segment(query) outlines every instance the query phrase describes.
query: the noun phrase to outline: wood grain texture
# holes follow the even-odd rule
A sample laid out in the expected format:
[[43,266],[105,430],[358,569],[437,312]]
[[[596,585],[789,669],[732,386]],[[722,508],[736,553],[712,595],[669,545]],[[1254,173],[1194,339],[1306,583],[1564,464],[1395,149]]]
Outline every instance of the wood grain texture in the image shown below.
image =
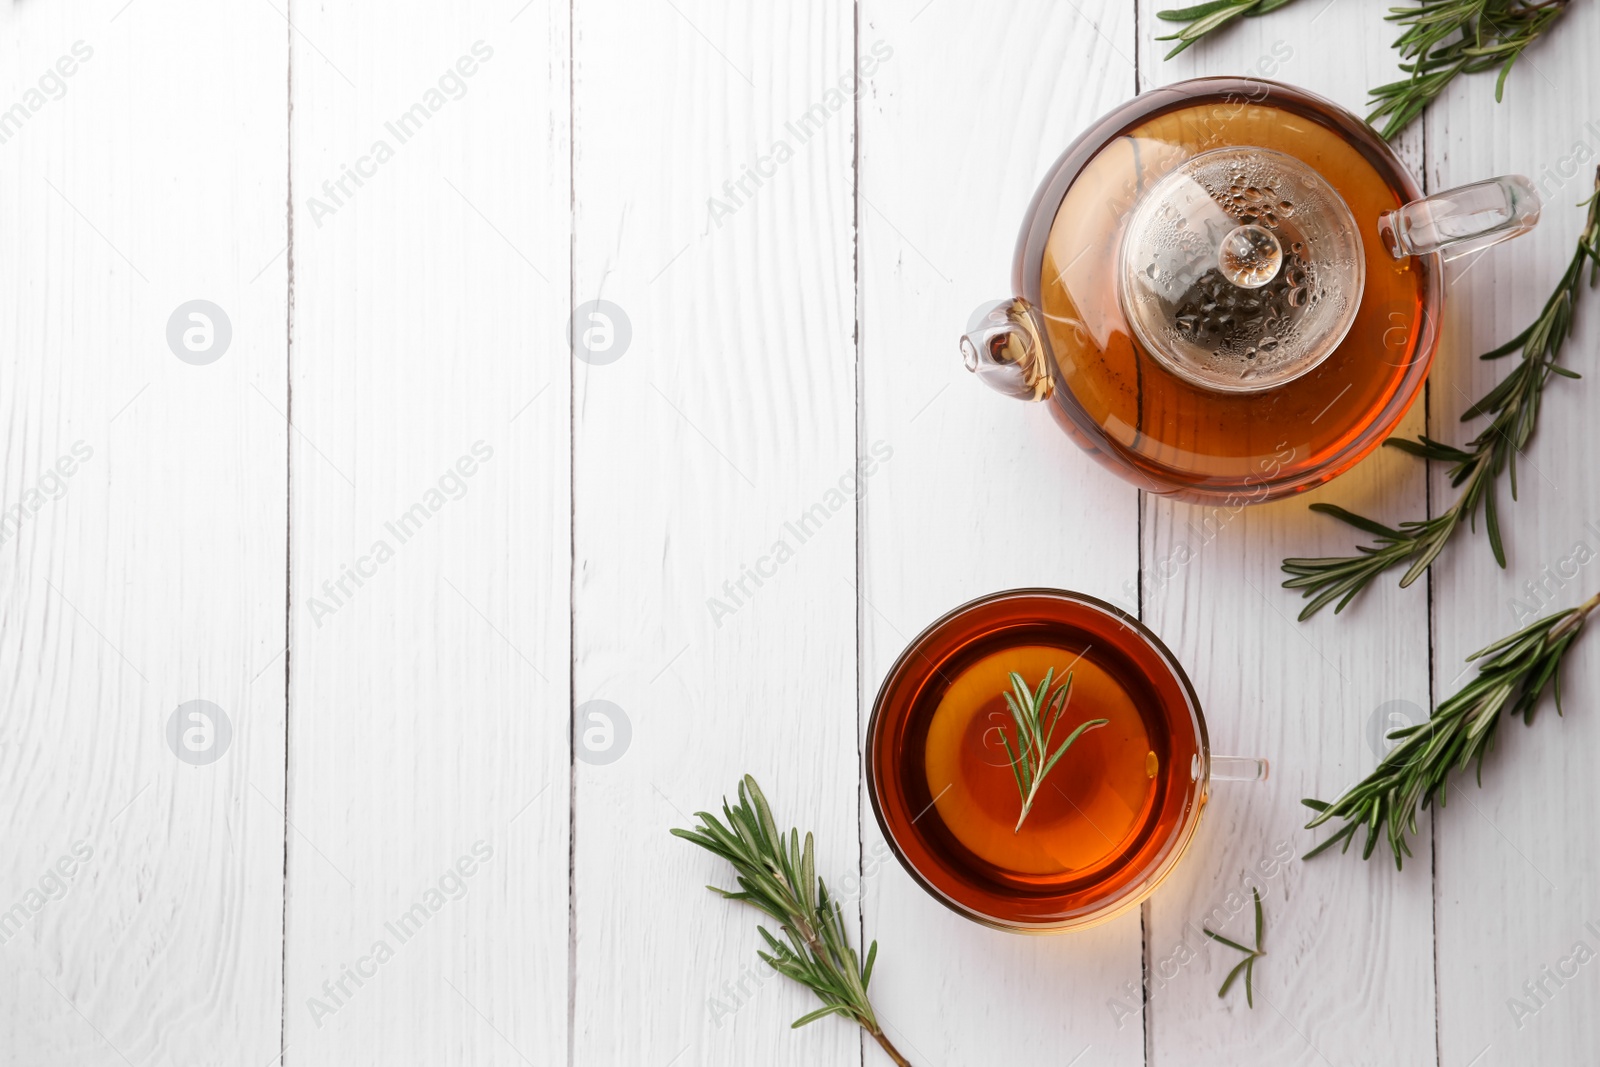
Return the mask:
[[[1600,952],[1600,895],[1593,829],[1600,814],[1591,761],[1600,744],[1600,645],[1591,631],[1569,655],[1563,677],[1564,718],[1547,703],[1529,728],[1507,721],[1484,767],[1481,790],[1468,774],[1450,791],[1448,807],[1435,813],[1440,1049],[1445,1064],[1579,1063],[1592,1059],[1600,1028],[1592,1007],[1600,996],[1600,969],[1574,958],[1578,943]],[[1536,317],[1573,249],[1600,157],[1600,78],[1589,58],[1600,35],[1600,13],[1591,5],[1573,5],[1554,38],[1529,51],[1507,81],[1504,103],[1494,104],[1492,78],[1475,78],[1453,87],[1428,116],[1429,167],[1435,187],[1444,188],[1502,173],[1523,173],[1535,181],[1544,201],[1543,217],[1533,234],[1454,264],[1444,331],[1448,344],[1434,373],[1432,434],[1456,443],[1479,431],[1481,422],[1460,423],[1460,413],[1512,367],[1511,359],[1485,363],[1473,357],[1513,337]],[[1484,533],[1462,535],[1434,571],[1435,697],[1441,700],[1469,680],[1464,656],[1541,615],[1576,604],[1600,589],[1600,474],[1595,470],[1594,415],[1599,405],[1600,291],[1584,289],[1562,358],[1583,380],[1551,379],[1542,408],[1539,431],[1517,468],[1518,502],[1500,492],[1508,568],[1496,568]],[[1440,471],[1432,486],[1437,508],[1454,499]]]
[[291,768],[287,798],[265,791],[289,816],[286,1060],[291,1064],[552,1063],[566,1058],[568,589],[569,585],[568,363],[562,334],[569,284],[566,8],[499,9],[467,4],[417,4],[355,9],[306,7],[295,12],[293,181],[295,196],[292,489]]
[[576,301],[611,300],[631,318],[632,344],[614,363],[574,363],[575,701],[610,700],[631,720],[631,747],[611,764],[575,761],[575,1065],[725,1063],[854,1063],[860,1054],[856,1030],[834,1018],[791,1033],[787,1024],[816,1006],[809,993],[764,971],[756,958],[758,914],[715,898],[703,886],[733,884],[728,865],[668,835],[753,773],[765,788],[780,822],[817,833],[819,870],[836,885],[857,867],[855,506],[847,491],[855,454],[852,150],[853,103],[837,84],[853,68],[852,9],[846,2],[774,7],[680,1],[656,6],[580,3],[574,29]]
[[[872,3],[862,6],[862,47],[880,38],[895,49],[862,100],[861,255],[863,441],[891,443],[895,456],[873,480],[862,511],[862,728],[880,683],[901,650],[925,625],[965,600],[999,589],[1039,585],[1076,589],[1113,601],[1137,601],[1137,492],[1096,465],[1061,433],[1042,406],[1012,401],[986,389],[961,366],[957,342],[972,309],[1010,294],[1012,250],[1025,208],[1042,176],[1081,128],[1130,94],[1134,86],[1132,10],[1119,3],[1008,8],[1003,14],[939,1],[925,7]],[[893,859],[865,798],[862,805],[866,935],[880,941],[876,1004],[917,1064],[1125,1064],[1141,1062],[1140,921],[1137,911],[1077,935],[1029,938],[993,931],[966,921],[923,892]],[[1108,999],[1131,995],[1131,1013],[1108,1010]]]
[[[1354,531],[1305,509],[1308,501],[1327,500],[1390,523],[1422,515],[1427,507],[1422,466],[1391,450],[1380,450],[1337,481],[1310,495],[1246,509],[1196,507],[1149,499],[1144,514],[1145,619],[1185,663],[1207,713],[1213,751],[1269,758],[1274,769],[1266,785],[1217,784],[1189,858],[1149,903],[1150,1065],[1222,1061],[1243,1064],[1375,1062],[1428,1063],[1435,1059],[1429,843],[1425,833],[1416,849],[1422,860],[1399,877],[1378,858],[1366,866],[1350,855],[1298,860],[1317,838],[1303,829],[1302,796],[1330,798],[1377,763],[1368,725],[1393,700],[1420,711],[1428,705],[1427,591],[1382,580],[1339,617],[1327,610],[1305,624],[1294,621],[1303,601],[1280,587],[1282,557],[1348,554]],[[1166,30],[1149,2],[1141,7],[1141,63],[1147,86],[1201,74],[1248,73],[1306,86],[1361,114],[1369,86],[1392,78],[1391,30],[1372,10],[1321,4],[1293,5],[1260,20],[1247,20],[1168,63],[1160,61],[1168,46],[1151,39]],[[1255,967],[1256,1008],[1250,1011],[1239,988],[1221,1002],[1215,994],[1238,954],[1207,942],[1201,927],[1250,941],[1250,886],[1260,886],[1267,918],[1267,957]],[[1414,434],[1424,425],[1420,400],[1399,431]],[[1401,152],[1415,167],[1420,139],[1412,132]]]
[[[1393,32],[1373,10],[1312,0],[1235,26],[1167,63],[1156,0],[1104,0],[979,10],[948,0],[756,6],[707,1],[341,5],[113,1],[0,5],[0,364],[0,816],[12,857],[0,889],[0,1063],[101,1066],[880,1064],[883,1054],[840,1019],[788,1029],[815,1001],[756,961],[756,915],[704,891],[731,880],[724,864],[667,836],[754,772],[783,821],[817,832],[820,868],[879,957],[873,996],[894,1039],[918,1067],[1226,1063],[1568,1064],[1593,1058],[1600,949],[1590,754],[1600,747],[1600,637],[1569,657],[1567,716],[1505,727],[1480,789],[1466,779],[1428,824],[1405,871],[1337,855],[1305,864],[1302,795],[1330,798],[1377,761],[1376,734],[1460,687],[1462,656],[1525,620],[1600,590],[1600,488],[1589,431],[1600,294],[1585,292],[1565,362],[1588,377],[1553,382],[1505,524],[1510,568],[1494,569],[1483,534],[1461,534],[1424,587],[1382,580],[1343,615],[1296,624],[1280,558],[1346,552],[1360,537],[1304,508],[1318,498],[1394,522],[1452,499],[1442,474],[1386,449],[1312,496],[1237,512],[1144,499],[1078,451],[1041,410],[988,393],[960,367],[954,342],[972,308],[1007,293],[1016,229],[1037,181],[1077,131],[1139,89],[1202,74],[1254,74],[1300,84],[1361,112],[1368,87],[1394,77]],[[1141,911],[1081,934],[1021,939],[968,924],[920,891],[890,856],[861,787],[860,739],[880,680],[916,631],[962,600],[1029,583],[1079,589],[1140,611],[1188,668],[1208,713],[1213,749],[1272,759],[1266,786],[1217,786],[1190,855]],[[1522,171],[1546,194],[1534,235],[1452,266],[1442,345],[1429,393],[1401,429],[1462,441],[1461,411],[1509,368],[1472,359],[1531,320],[1573,243],[1600,149],[1595,6],[1578,4],[1492,101],[1492,75],[1455,85],[1397,147],[1432,189]],[[1269,925],[1254,1011],[1214,996],[1232,954],[1207,947],[1196,926],[1243,934],[1250,882],[1263,886]],[[235,736],[213,765],[179,763],[164,736],[175,707],[198,697],[224,707]],[[188,365],[167,347],[168,316],[194,298],[225,309],[233,340],[215,364]],[[619,359],[589,362],[568,329],[574,303],[620,306],[630,338]],[[622,709],[607,725],[573,710],[599,699]]]
[[[284,265],[270,262],[285,241],[284,178],[287,49],[282,24],[270,11],[184,2],[136,6],[113,20],[117,5],[6,5],[1,12],[0,262],[9,294],[0,304],[0,398],[7,411],[0,505],[21,518],[0,529],[0,671],[6,678],[0,724],[0,801],[9,863],[0,890],[1,1062],[150,1065],[195,1062],[223,1048],[261,1064],[279,1050],[283,820],[256,800],[250,784],[281,782],[283,767],[283,637],[285,426],[272,409],[286,394]],[[191,699],[215,701],[233,723],[232,745],[210,766],[180,764],[164,738],[168,716]],[[233,327],[230,349],[206,367],[182,363],[167,346],[167,319],[180,304],[201,297],[222,306]]]

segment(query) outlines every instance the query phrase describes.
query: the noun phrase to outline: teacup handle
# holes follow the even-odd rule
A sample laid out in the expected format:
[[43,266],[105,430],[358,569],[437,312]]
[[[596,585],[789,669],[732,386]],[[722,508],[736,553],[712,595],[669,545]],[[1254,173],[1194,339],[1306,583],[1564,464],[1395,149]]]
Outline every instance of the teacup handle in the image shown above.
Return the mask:
[[[1216,755],[1209,755],[1209,781],[1254,782],[1267,780],[1269,772],[1269,762],[1265,759]],[[1197,755],[1194,759],[1196,766],[1191,770],[1197,778],[1199,774],[1199,762],[1201,757]]]
[[1378,218],[1379,236],[1395,259],[1438,252],[1446,261],[1526,233],[1540,220],[1541,200],[1529,179],[1519,175],[1507,175],[1454,188],[1413,201]]

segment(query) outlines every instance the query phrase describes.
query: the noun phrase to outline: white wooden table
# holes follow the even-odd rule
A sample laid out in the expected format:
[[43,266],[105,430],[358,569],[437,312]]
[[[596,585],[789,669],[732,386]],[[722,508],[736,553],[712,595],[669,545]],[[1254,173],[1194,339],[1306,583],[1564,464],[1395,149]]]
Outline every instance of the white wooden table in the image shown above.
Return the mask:
[[[1278,559],[1349,550],[1352,533],[1290,501],[1236,513],[1146,499],[1080,455],[1044,414],[987,392],[961,368],[954,341],[972,307],[1007,293],[1014,234],[1037,180],[1075,133],[1139,89],[1199,74],[1271,74],[1362,109],[1367,87],[1393,78],[1392,34],[1371,5],[1306,0],[1164,63],[1152,1],[988,5],[936,0],[737,4],[705,0],[310,3],[300,0],[6,0],[0,85],[0,403],[5,413],[0,506],[24,508],[0,542],[0,808],[7,854],[0,903],[0,1063],[26,1065],[881,1064],[882,1053],[837,1019],[790,1032],[809,995],[759,973],[754,916],[701,888],[730,880],[724,867],[667,835],[754,772],[785,818],[819,833],[821,866],[881,953],[872,989],[892,1036],[917,1065],[1578,1064],[1600,1043],[1600,964],[1532,1001],[1524,988],[1596,936],[1600,638],[1570,657],[1567,716],[1506,727],[1484,778],[1424,821],[1415,865],[1294,859],[1265,881],[1269,955],[1256,970],[1257,1008],[1214,994],[1232,958],[1185,933],[1263,862],[1307,849],[1300,796],[1329,796],[1374,764],[1373,721],[1454,692],[1464,654],[1515,626],[1511,600],[1600,535],[1600,469],[1593,464],[1600,302],[1582,305],[1567,360],[1591,378],[1553,383],[1507,528],[1511,568],[1497,572],[1480,531],[1408,591],[1386,580],[1347,613],[1297,625]],[[861,787],[860,740],[877,683],[911,635],[957,602],[1029,583],[1070,587],[1138,608],[1194,676],[1218,750],[1270,757],[1269,785],[1217,789],[1193,853],[1143,909],[1083,934],[1021,939],[968,924],[922,893],[889,856]],[[1492,77],[1454,86],[1400,142],[1430,189],[1520,171],[1552,191],[1539,231],[1454,274],[1439,366],[1404,429],[1462,440],[1457,416],[1504,368],[1470,359],[1529,322],[1569,253],[1600,140],[1600,10],[1581,3],[1492,103]],[[1388,449],[1315,496],[1396,522],[1450,499],[1442,475]],[[629,325],[594,362],[573,358],[566,331],[574,306],[599,299],[624,310]],[[213,702],[211,741],[168,726],[194,700]],[[1546,599],[1561,607],[1600,587],[1600,568],[1584,566]],[[828,515],[802,543],[785,525],[820,502]]]

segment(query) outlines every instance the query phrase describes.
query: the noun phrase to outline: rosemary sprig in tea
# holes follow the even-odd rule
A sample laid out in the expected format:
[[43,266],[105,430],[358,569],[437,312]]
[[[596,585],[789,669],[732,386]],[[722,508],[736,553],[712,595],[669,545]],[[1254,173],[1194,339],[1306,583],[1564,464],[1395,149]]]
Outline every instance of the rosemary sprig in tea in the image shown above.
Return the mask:
[[1015,745],[1002,727],[999,732],[1009,757],[1022,802],[1021,811],[1014,832],[1018,832],[1030,811],[1044,778],[1073,744],[1086,730],[1105,725],[1109,719],[1088,720],[1076,727],[1059,748],[1050,755],[1050,744],[1070,696],[1074,676],[1069,670],[1066,680],[1052,692],[1049,687],[1053,679],[1052,667],[1037,688],[1031,692],[1019,673],[1009,672],[1013,692],[1003,694],[1013,719],[1017,736]]
[[1480,786],[1483,758],[1492,742],[1503,710],[1529,724],[1547,687],[1551,689],[1560,714],[1560,663],[1600,601],[1599,593],[1577,607],[1536,622],[1470,655],[1468,661],[1480,661],[1478,677],[1440,704],[1427,722],[1393,731],[1387,736],[1401,742],[1385,755],[1374,770],[1332,804],[1306,798],[1303,803],[1318,813],[1306,824],[1308,829],[1339,818],[1345,825],[1306,854],[1307,860],[1339,843],[1345,852],[1363,826],[1368,830],[1361,858],[1370,858],[1382,830],[1386,835],[1398,869],[1410,852],[1406,837],[1417,832],[1417,810],[1428,806],[1436,796],[1441,807],[1445,806],[1447,777],[1475,760]]
[[869,947],[864,965],[850,945],[839,904],[831,898],[823,880],[816,875],[813,836],[808,831],[802,846],[797,829],[791,828],[787,836],[778,832],[766,799],[753,777],[746,775],[738,787],[739,804],[732,807],[723,799],[724,822],[707,812],[696,812],[701,825],[689,830],[674,828],[670,832],[725,859],[734,866],[740,890],[735,892],[707,886],[727,899],[747,902],[777,921],[787,940],[776,939],[764,926],[758,928],[770,951],[757,953],[772,969],[812,990],[824,1006],[795,1020],[794,1029],[831,1014],[853,1019],[872,1036],[896,1065],[911,1067],[882,1031],[867,993],[877,949],[875,940]]
[[1377,576],[1398,565],[1409,564],[1399,584],[1407,588],[1428,569],[1466,520],[1475,528],[1480,503],[1493,556],[1502,569],[1507,562],[1500,530],[1496,486],[1501,473],[1509,472],[1512,500],[1517,496],[1516,455],[1524,450],[1536,427],[1544,387],[1552,374],[1575,379],[1581,375],[1558,365],[1587,263],[1591,288],[1600,277],[1600,177],[1597,173],[1597,190],[1589,199],[1585,225],[1567,269],[1537,319],[1516,337],[1479,358],[1493,361],[1521,349],[1519,365],[1462,415],[1462,421],[1489,415],[1490,424],[1462,449],[1421,435],[1417,440],[1393,438],[1384,443],[1423,458],[1448,462],[1451,485],[1461,490],[1454,504],[1439,516],[1387,526],[1328,503],[1311,504],[1311,510],[1328,514],[1376,536],[1375,544],[1359,546],[1356,556],[1284,559],[1282,567],[1291,577],[1282,585],[1299,590],[1310,600],[1298,617],[1303,621],[1337,598],[1337,614]]
[[1571,0],[1423,0],[1415,6],[1391,8],[1385,18],[1405,28],[1393,45],[1404,61],[1399,66],[1409,77],[1372,89],[1374,109],[1366,120],[1375,126],[1382,120],[1381,136],[1389,140],[1408,124],[1458,75],[1476,73],[1499,67],[1494,99],[1501,101],[1506,78],[1524,50],[1549,30],[1565,11]]
[[1170,59],[1182,52],[1196,41],[1241,17],[1259,17],[1288,4],[1293,0],[1212,0],[1194,6],[1157,12],[1157,18],[1166,21],[1187,23],[1173,34],[1155,38],[1159,41],[1175,41],[1180,42],[1163,58]]
[[1264,932],[1264,917],[1259,890],[1252,887],[1255,918],[1255,949],[1248,948],[1207,928],[1201,928],[1204,934],[1219,943],[1245,953],[1245,957],[1226,977],[1217,993],[1219,999],[1225,995],[1239,974],[1243,971],[1248,1006],[1253,1009],[1253,965],[1256,959],[1267,954],[1263,948]]

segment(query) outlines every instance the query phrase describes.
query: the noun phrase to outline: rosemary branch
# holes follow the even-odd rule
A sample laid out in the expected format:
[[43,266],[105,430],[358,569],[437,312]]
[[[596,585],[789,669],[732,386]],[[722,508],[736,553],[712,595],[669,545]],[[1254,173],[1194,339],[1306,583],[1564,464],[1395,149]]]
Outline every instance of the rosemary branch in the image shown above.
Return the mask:
[[1253,966],[1256,959],[1267,955],[1263,945],[1265,924],[1259,889],[1252,887],[1255,921],[1255,948],[1251,949],[1205,927],[1201,930],[1206,936],[1221,944],[1247,954],[1227,975],[1217,993],[1218,998],[1224,997],[1238,976],[1243,971],[1248,1006],[1253,1009]]
[[1399,66],[1409,77],[1370,90],[1374,109],[1366,120],[1375,126],[1382,119],[1381,137],[1391,139],[1407,125],[1457,76],[1501,68],[1495,85],[1495,100],[1501,101],[1507,76],[1524,50],[1545,33],[1564,12],[1571,0],[1423,0],[1414,7],[1393,7],[1385,18],[1406,28],[1393,45],[1404,61]]
[[1054,753],[1050,754],[1050,743],[1070,698],[1073,676],[1069,670],[1066,680],[1052,692],[1050,686],[1054,676],[1052,667],[1036,689],[1031,691],[1021,676],[1015,672],[1008,674],[1013,690],[1003,695],[1012,716],[1017,737],[1014,744],[1002,727],[999,732],[1009,758],[1021,799],[1021,811],[1013,833],[1018,833],[1033,804],[1046,775],[1085,731],[1108,724],[1104,718],[1085,721],[1075,728]]
[[1581,632],[1587,618],[1600,604],[1600,593],[1579,606],[1538,621],[1468,656],[1468,662],[1479,662],[1477,677],[1439,705],[1427,722],[1392,731],[1387,737],[1400,742],[1381,759],[1376,769],[1331,804],[1308,798],[1301,802],[1318,813],[1305,825],[1310,829],[1334,819],[1344,820],[1341,828],[1306,854],[1306,860],[1338,844],[1344,852],[1364,826],[1367,834],[1361,857],[1369,859],[1383,831],[1399,868],[1411,853],[1406,839],[1417,832],[1417,812],[1437,799],[1445,807],[1447,778],[1475,760],[1480,787],[1483,761],[1504,711],[1530,725],[1547,686],[1560,714],[1560,662]]
[[1293,0],[1212,0],[1194,6],[1157,12],[1157,17],[1165,21],[1187,23],[1184,27],[1172,34],[1155,38],[1159,41],[1175,41],[1180,42],[1163,58],[1171,59],[1205,36],[1242,17],[1259,17],[1286,5]]
[[1597,172],[1595,193],[1590,196],[1584,229],[1562,278],[1535,321],[1511,340],[1479,358],[1495,360],[1521,349],[1521,360],[1512,371],[1462,415],[1462,421],[1489,416],[1489,425],[1461,449],[1422,435],[1415,440],[1392,438],[1384,443],[1423,458],[1448,463],[1451,486],[1460,490],[1455,502],[1442,514],[1426,520],[1407,520],[1392,528],[1329,503],[1312,504],[1311,509],[1334,517],[1376,536],[1376,543],[1359,546],[1355,556],[1285,559],[1281,567],[1289,576],[1283,587],[1300,590],[1309,601],[1298,617],[1303,621],[1337,598],[1337,614],[1377,576],[1400,564],[1409,564],[1399,583],[1406,588],[1425,572],[1466,521],[1474,528],[1481,503],[1490,546],[1497,562],[1503,569],[1507,562],[1500,530],[1496,485],[1502,473],[1509,473],[1512,500],[1517,497],[1516,456],[1526,447],[1536,427],[1544,388],[1552,374],[1575,379],[1581,375],[1557,364],[1571,327],[1574,305],[1582,289],[1583,267],[1588,263],[1590,288],[1600,279],[1600,176]]
[[735,869],[739,892],[707,886],[728,900],[744,901],[775,919],[787,940],[779,940],[763,926],[757,927],[769,950],[757,955],[775,971],[812,990],[823,1005],[793,1022],[794,1029],[831,1014],[855,1020],[899,1067],[911,1066],[883,1032],[867,993],[878,945],[872,942],[863,965],[849,942],[839,904],[830,897],[825,882],[816,875],[813,836],[808,831],[802,846],[797,828],[779,834],[767,801],[753,777],[746,774],[738,788],[738,805],[722,804],[725,823],[708,812],[696,812],[700,825],[691,829],[672,828],[671,833],[729,861]]
[[[1505,80],[1521,53],[1551,29],[1572,0],[1421,0],[1415,6],[1391,7],[1384,19],[1404,28],[1395,43],[1406,77],[1370,90],[1373,110],[1366,121],[1376,126],[1381,120],[1381,137],[1390,140],[1414,119],[1458,76],[1500,68],[1495,90],[1496,101],[1502,100]],[[1286,5],[1292,0],[1213,0],[1193,6],[1156,12],[1159,19],[1185,24],[1175,32],[1156,40],[1178,42],[1165,58],[1173,58],[1194,43],[1243,17],[1260,17]]]

